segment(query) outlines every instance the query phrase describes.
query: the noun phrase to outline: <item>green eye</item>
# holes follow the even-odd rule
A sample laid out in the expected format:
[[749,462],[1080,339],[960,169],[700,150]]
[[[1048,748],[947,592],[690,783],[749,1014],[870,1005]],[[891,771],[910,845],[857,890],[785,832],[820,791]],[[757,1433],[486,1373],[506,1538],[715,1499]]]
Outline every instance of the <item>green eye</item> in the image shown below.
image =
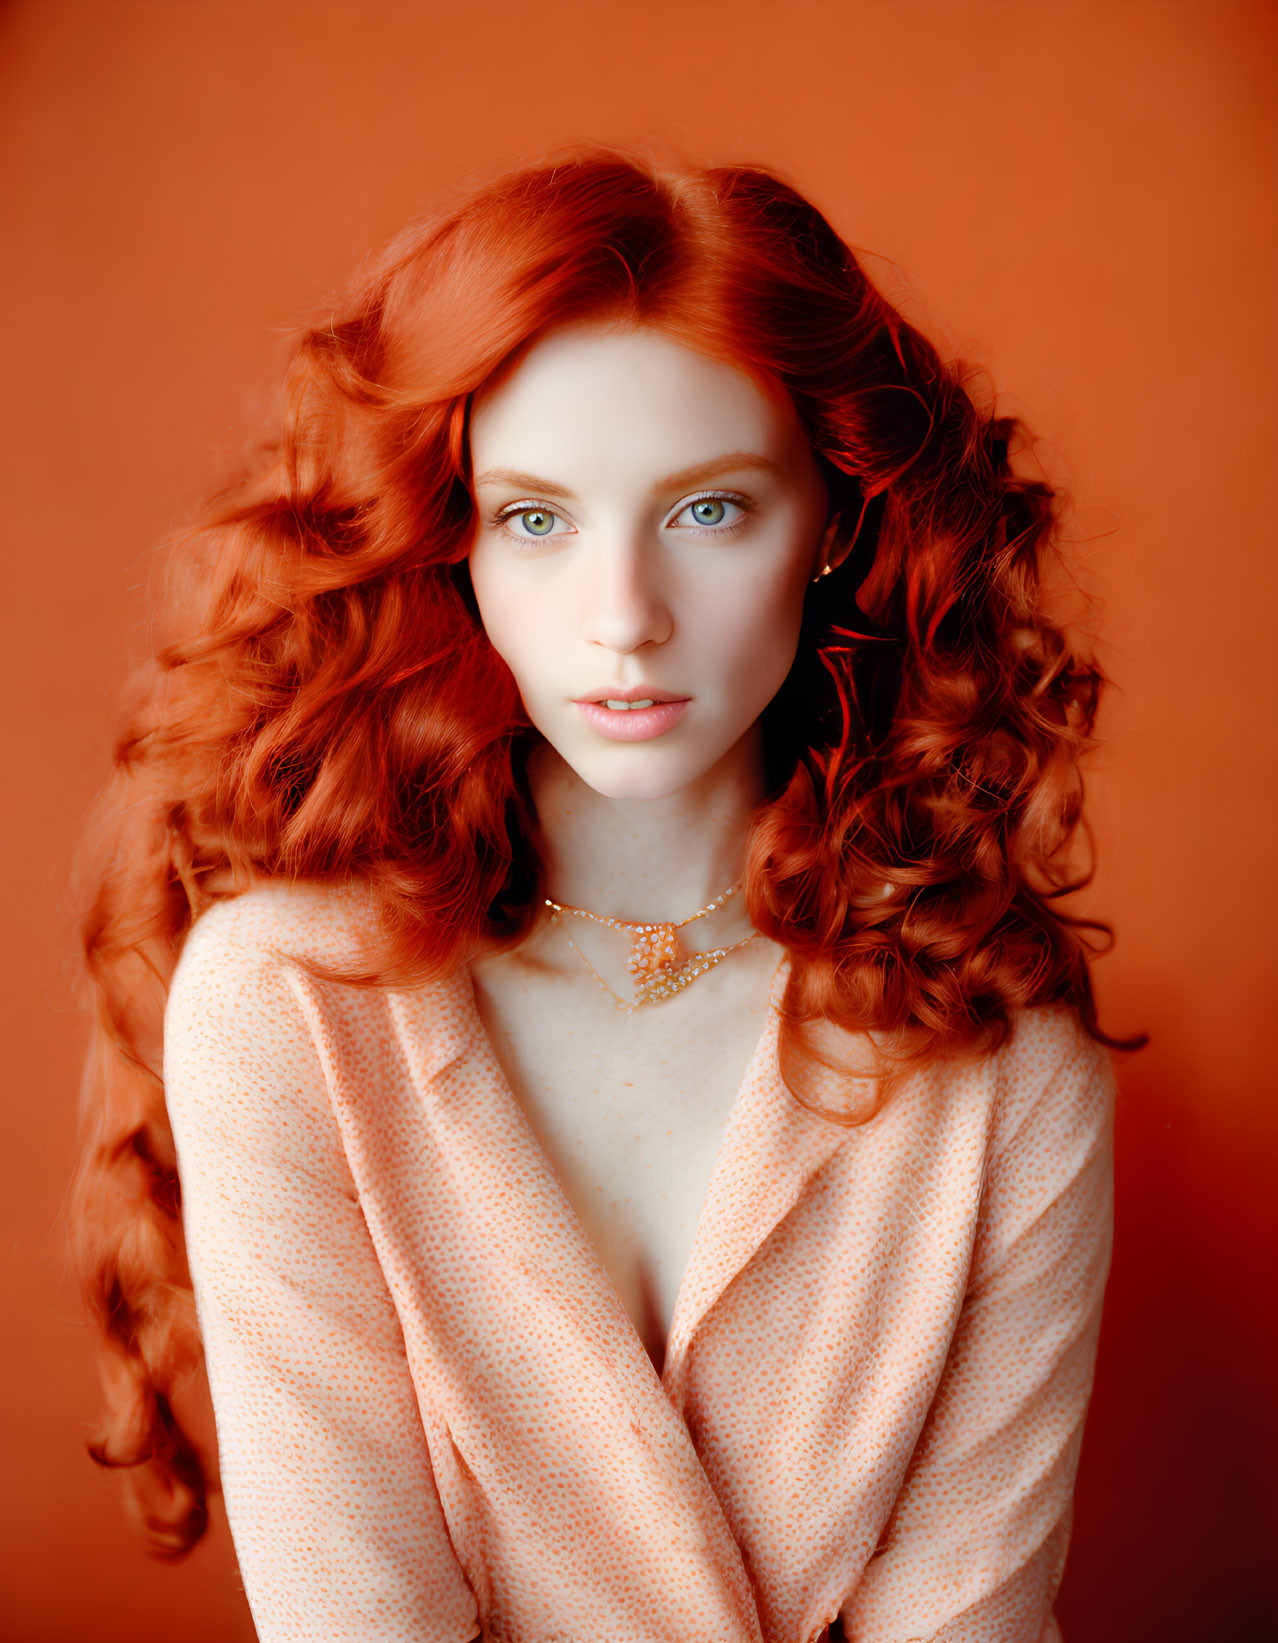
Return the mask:
[[556,515],[548,510],[534,509],[523,511],[516,516],[530,535],[537,536],[546,536],[552,532]]
[[691,504],[691,512],[698,523],[708,525],[720,524],[725,516],[726,510],[724,502],[717,498],[705,498]]

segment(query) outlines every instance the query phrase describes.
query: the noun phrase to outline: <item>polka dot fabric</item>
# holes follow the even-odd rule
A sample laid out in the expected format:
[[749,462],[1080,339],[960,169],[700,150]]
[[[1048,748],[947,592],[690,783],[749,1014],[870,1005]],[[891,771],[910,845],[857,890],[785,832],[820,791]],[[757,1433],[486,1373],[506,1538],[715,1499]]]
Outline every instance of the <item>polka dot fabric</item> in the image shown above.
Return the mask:
[[170,990],[165,1037],[165,1085],[178,1148],[188,1249],[215,1410],[226,1503],[242,1575],[262,1643],[470,1643],[816,1643],[837,1620],[851,1643],[1057,1643],[1052,1604],[1061,1577],[1111,1246],[1113,1081],[1108,1058],[1063,1008],[1023,1012],[1009,1044],[986,1059],[914,1073],[870,1121],[849,1130],[800,1108],[780,1079],[775,1011],[770,1012],[724,1132],[659,1375],[505,1079],[480,1023],[468,974],[398,992],[314,981],[302,962],[351,963],[367,909],[356,894],[270,884],[208,910],[190,932]]

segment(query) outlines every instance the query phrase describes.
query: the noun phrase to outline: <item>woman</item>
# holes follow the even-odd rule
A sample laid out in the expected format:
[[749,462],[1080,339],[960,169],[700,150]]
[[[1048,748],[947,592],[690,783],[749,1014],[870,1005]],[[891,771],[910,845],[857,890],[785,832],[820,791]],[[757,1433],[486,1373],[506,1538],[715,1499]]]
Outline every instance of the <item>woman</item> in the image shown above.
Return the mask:
[[405,235],[294,351],[279,440],[209,514],[181,564],[182,626],[145,682],[98,833],[111,844],[85,934],[102,1023],[87,1075],[82,1261],[107,1344],[105,1464],[127,1466],[153,1540],[180,1553],[199,1537],[216,1464],[200,1405],[201,1337],[229,1520],[262,1639],[764,1639],[1051,1639],[1109,1255],[1111,1078],[1078,923],[1053,905],[1067,887],[1098,678],[1047,613],[1039,573],[1053,531],[1052,492],[1010,472],[1011,421],[993,417],[872,287],[825,219],[789,187],[758,169],[665,170],[608,150],[509,175]]

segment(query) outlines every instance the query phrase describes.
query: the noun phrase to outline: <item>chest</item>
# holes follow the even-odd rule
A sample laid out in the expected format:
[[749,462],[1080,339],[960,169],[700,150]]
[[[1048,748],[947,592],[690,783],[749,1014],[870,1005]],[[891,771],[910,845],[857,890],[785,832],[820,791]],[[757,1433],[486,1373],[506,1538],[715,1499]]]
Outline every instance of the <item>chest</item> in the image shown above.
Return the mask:
[[716,1159],[746,1068],[764,1030],[774,955],[764,950],[730,977],[713,971],[679,998],[626,1015],[609,1009],[598,993],[499,959],[478,964],[471,973],[480,1017],[508,1083],[654,1363],[660,1369],[673,1311]]

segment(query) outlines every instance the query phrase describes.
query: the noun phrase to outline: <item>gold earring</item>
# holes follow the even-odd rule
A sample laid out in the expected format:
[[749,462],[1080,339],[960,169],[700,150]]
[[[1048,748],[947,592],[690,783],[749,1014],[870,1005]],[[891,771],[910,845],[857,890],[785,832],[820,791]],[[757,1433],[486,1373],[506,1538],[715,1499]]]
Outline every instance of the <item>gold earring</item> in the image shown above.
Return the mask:
[[836,534],[834,522],[830,521],[823,532],[822,543],[821,568],[810,580],[814,584],[824,576],[828,575],[835,567],[829,561],[828,556],[836,539]]

